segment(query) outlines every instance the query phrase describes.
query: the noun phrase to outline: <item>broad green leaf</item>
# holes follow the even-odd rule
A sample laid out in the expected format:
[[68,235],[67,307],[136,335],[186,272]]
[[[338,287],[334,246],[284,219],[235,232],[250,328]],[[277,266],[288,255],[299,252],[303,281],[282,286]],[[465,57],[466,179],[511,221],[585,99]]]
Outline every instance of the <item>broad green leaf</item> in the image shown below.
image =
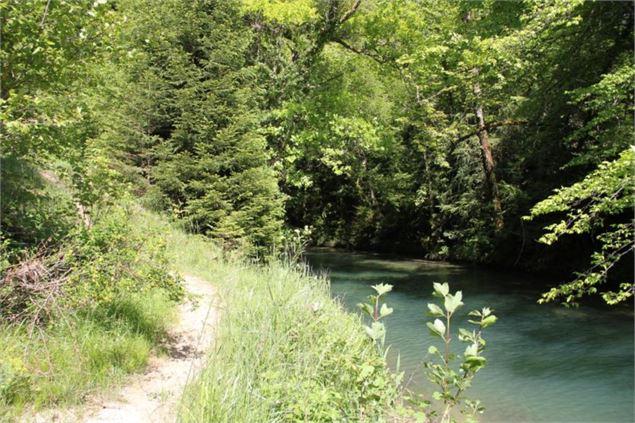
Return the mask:
[[385,317],[393,313],[393,308],[388,307],[384,302],[381,307],[379,312],[380,316],[381,317]]
[[478,355],[478,345],[475,343],[470,345],[465,349],[464,356],[466,357],[470,357]]
[[374,341],[376,341],[383,338],[385,334],[385,328],[383,324],[379,322],[373,322],[371,326],[370,327],[366,326],[364,327],[366,332],[370,338]]
[[490,315],[486,317],[485,317],[480,324],[482,328],[486,328],[492,325],[497,321],[497,317],[494,315]]
[[435,317],[443,317],[444,313],[442,309],[437,305],[433,303],[428,303],[427,306],[429,311],[428,315]]
[[462,291],[458,291],[453,295],[449,294],[445,296],[444,305],[446,310],[451,314],[455,312],[459,307],[463,305],[462,298]]
[[393,287],[393,286],[389,284],[385,284],[381,283],[383,284],[373,285],[372,287],[377,293],[380,296],[385,294],[391,291]]
[[459,328],[459,339],[464,340],[468,340],[472,338],[473,336],[473,332],[469,332],[469,331],[463,328]]
[[373,317],[373,308],[370,304],[364,303],[358,303],[357,306],[358,307],[365,313],[369,316]]
[[477,371],[479,369],[484,366],[487,360],[484,357],[480,356],[470,356],[466,357],[465,362],[473,371]]
[[428,322],[426,324],[429,329],[430,329],[431,333],[436,335],[442,338],[444,338],[446,329],[445,325],[441,320],[437,319],[435,319],[434,323]]
[[435,283],[437,282],[433,283],[433,288],[434,290],[433,295],[435,295],[441,297],[445,297],[449,292],[449,287],[448,283]]

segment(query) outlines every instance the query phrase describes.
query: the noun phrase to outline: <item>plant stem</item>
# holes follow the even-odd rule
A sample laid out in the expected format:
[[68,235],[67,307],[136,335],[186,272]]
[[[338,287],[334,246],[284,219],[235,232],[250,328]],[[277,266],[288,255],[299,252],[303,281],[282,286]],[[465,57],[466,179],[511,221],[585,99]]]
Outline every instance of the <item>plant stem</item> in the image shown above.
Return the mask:
[[[446,312],[446,331],[444,339],[445,347],[444,356],[444,360],[446,372],[449,370],[450,366],[449,353],[450,355],[449,346],[451,339],[450,335],[451,325],[451,313]],[[446,405],[441,421],[443,423],[449,422],[450,412],[451,405],[447,398],[445,401]],[[444,377],[444,387],[443,385],[444,392],[447,396],[448,391],[448,387]]]
[[451,340],[450,336],[451,324],[451,315],[448,311],[448,313],[446,313],[446,323],[447,321],[446,330],[444,341],[445,345],[444,360],[446,368],[449,368],[449,344]]
[[373,317],[374,321],[378,321],[379,317],[379,295],[377,295],[375,299],[374,309],[374,313]]
[[445,404],[447,405],[446,406],[444,412],[441,419],[441,423],[449,423],[450,421],[450,412],[451,406],[449,402]]

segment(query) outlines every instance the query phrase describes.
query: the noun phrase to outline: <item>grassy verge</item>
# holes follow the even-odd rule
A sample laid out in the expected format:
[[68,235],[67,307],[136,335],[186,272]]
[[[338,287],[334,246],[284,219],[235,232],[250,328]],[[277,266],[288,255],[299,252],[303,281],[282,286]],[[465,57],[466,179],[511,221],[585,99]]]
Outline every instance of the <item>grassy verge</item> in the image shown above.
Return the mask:
[[163,230],[168,240],[168,250],[177,269],[204,278],[217,286],[222,296],[221,320],[216,329],[216,347],[210,353],[207,366],[198,379],[188,387],[179,412],[179,420],[183,422],[211,421],[216,422],[351,421],[378,421],[391,406],[397,394],[394,380],[374,346],[364,333],[359,317],[345,312],[342,306],[330,297],[328,281],[308,274],[297,267],[277,263],[258,265],[238,256],[229,257],[204,238],[185,234],[164,222],[158,216],[138,214],[138,225],[146,231]]
[[[0,421],[14,420],[27,411],[32,412],[44,408],[81,403],[91,393],[113,387],[123,382],[126,375],[142,370],[153,352],[159,351],[169,325],[174,320],[180,288],[177,281],[169,274],[170,268],[165,252],[165,241],[155,233],[148,233],[130,223],[131,211],[128,206],[116,206],[103,211],[92,228],[81,228],[47,251],[45,256],[27,256],[28,260],[9,268],[0,285]],[[60,273],[64,275],[61,289],[54,291],[47,287],[58,282]],[[51,266],[64,270],[54,277]]]
[[[274,263],[263,265],[250,262],[239,254],[227,255],[203,237],[187,234],[160,216],[135,207],[126,224],[127,232],[113,224],[122,218],[113,216],[95,230],[97,240],[90,238],[84,243],[90,247],[101,246],[102,263],[83,264],[77,286],[100,286],[98,291],[80,289],[72,292],[80,299],[95,296],[98,306],[86,306],[86,301],[73,301],[74,305],[31,333],[26,325],[2,324],[0,330],[0,417],[17,416],[25,407],[36,408],[80,402],[88,393],[120,384],[128,373],[141,370],[160,342],[174,311],[175,302],[161,286],[166,270],[195,275],[216,284],[222,295],[221,320],[216,330],[216,347],[209,355],[208,366],[186,392],[179,413],[181,422],[372,421],[380,420],[397,395],[393,377],[362,328],[360,318],[345,312],[341,305],[331,299],[327,280],[307,274],[296,266]],[[114,288],[105,283],[104,271],[123,262],[129,267],[143,267],[121,277],[122,283]],[[143,248],[124,254],[118,247],[113,258],[102,247],[129,237],[144,241]],[[159,281],[137,293],[132,282],[140,278]],[[165,261],[157,261],[153,248],[159,238]]]
[[217,329],[217,348],[210,354],[208,365],[197,382],[188,388],[180,412],[180,421],[185,422],[213,421],[218,422],[337,421],[375,421],[381,417],[395,396],[394,383],[381,358],[363,332],[358,318],[345,312],[329,295],[327,281],[308,276],[286,266],[272,265],[265,267],[230,262],[218,266],[217,282],[224,289],[222,321]]
[[27,407],[36,409],[58,405],[79,403],[89,393],[121,383],[126,374],[143,369],[152,350],[159,342],[167,328],[167,323],[174,310],[173,303],[161,290],[154,290],[146,294],[114,299],[109,305],[92,310],[68,314],[43,328],[36,328],[31,334],[25,325],[0,325],[0,416],[8,419],[19,414]]

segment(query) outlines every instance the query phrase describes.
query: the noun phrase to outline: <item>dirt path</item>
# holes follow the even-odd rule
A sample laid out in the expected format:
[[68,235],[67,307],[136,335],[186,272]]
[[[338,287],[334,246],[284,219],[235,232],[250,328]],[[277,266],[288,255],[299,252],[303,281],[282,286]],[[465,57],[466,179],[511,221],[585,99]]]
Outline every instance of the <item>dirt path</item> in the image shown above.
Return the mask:
[[168,357],[154,359],[150,364],[148,372],[120,391],[117,400],[104,403],[102,409],[84,420],[86,423],[135,422],[174,422],[176,409],[186,383],[200,371],[206,351],[213,339],[213,327],[218,316],[215,304],[215,292],[212,286],[207,282],[192,276],[184,276],[187,292],[195,295],[198,306],[194,307],[190,301],[180,306],[180,321],[171,333],[172,341],[168,347]]
[[206,351],[211,345],[213,338],[213,328],[218,318],[217,298],[215,289],[207,282],[187,274],[184,278],[186,290],[194,296],[193,301],[188,301],[180,306],[180,318],[178,323],[170,332],[170,340],[167,345],[168,355],[163,357],[153,357],[145,374],[132,376],[130,382],[109,399],[96,399],[79,415],[75,413],[59,413],[37,416],[35,422],[75,422],[80,421],[86,423],[135,423],[174,422],[176,418],[176,409],[186,383],[194,379],[202,367]]

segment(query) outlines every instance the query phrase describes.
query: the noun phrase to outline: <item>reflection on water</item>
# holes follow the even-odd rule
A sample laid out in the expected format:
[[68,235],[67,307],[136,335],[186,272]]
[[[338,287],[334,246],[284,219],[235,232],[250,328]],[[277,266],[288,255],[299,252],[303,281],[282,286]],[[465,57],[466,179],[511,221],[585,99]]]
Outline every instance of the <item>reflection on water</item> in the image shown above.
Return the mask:
[[430,388],[423,380],[420,369],[429,344],[434,342],[425,329],[427,302],[431,300],[432,282],[449,282],[453,291],[462,289],[465,301],[464,314],[472,309],[490,305],[500,320],[486,332],[488,366],[479,374],[471,391],[471,397],[481,399],[487,409],[482,419],[486,422],[634,422],[633,341],[633,315],[631,310],[611,309],[598,305],[569,309],[555,305],[537,305],[536,300],[541,290],[537,280],[523,275],[420,260],[401,260],[374,255],[327,251],[312,251],[307,257],[315,271],[326,272],[331,278],[333,295],[341,299],[344,305],[352,310],[371,293],[369,286],[381,282],[391,283],[395,286],[387,301],[396,311],[387,320],[388,335],[387,342],[401,358],[401,366],[412,389],[428,392]]

